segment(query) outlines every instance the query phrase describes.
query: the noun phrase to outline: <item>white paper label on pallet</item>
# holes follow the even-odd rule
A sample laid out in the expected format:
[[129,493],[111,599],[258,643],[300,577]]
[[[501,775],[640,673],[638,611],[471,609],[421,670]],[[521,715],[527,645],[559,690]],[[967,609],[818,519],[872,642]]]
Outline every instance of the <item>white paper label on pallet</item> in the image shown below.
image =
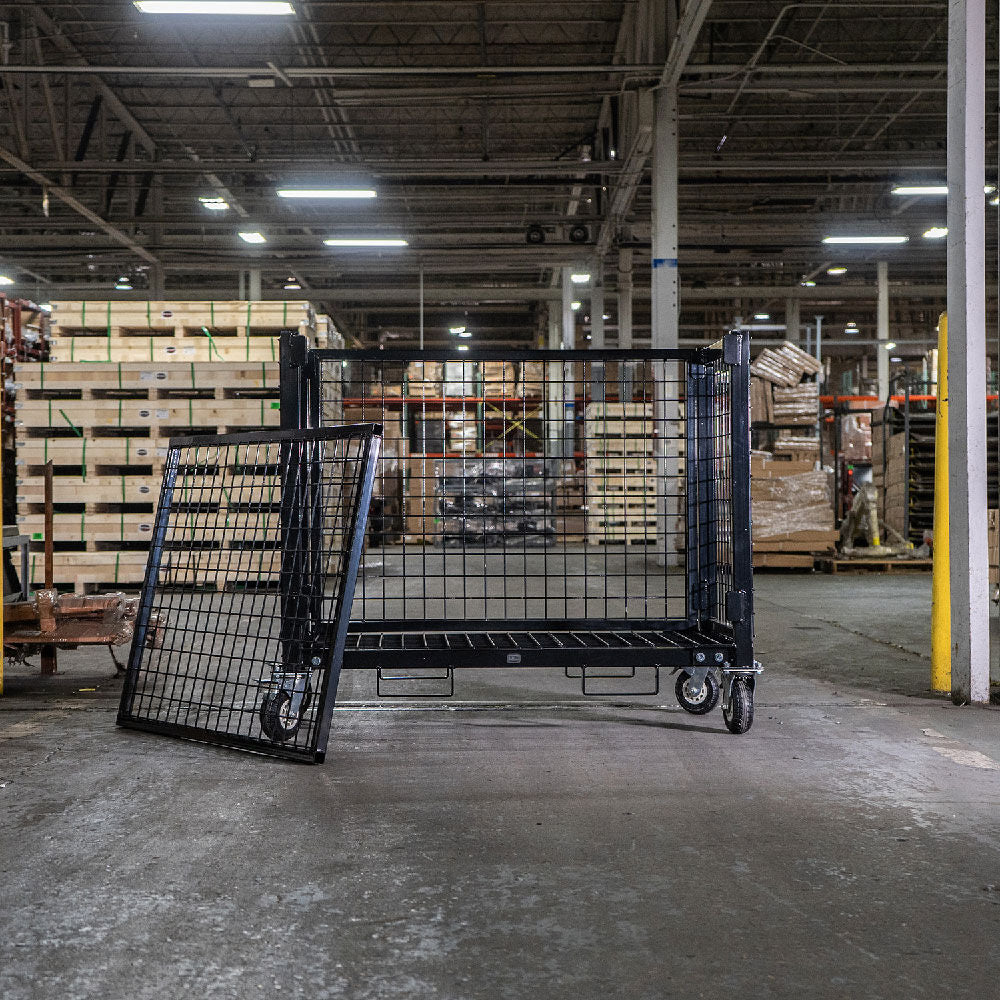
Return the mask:
[[140,381],[149,381],[154,379],[154,374],[155,373],[151,372],[144,371],[140,373]]
[[155,411],[156,415],[156,419],[160,420],[164,420],[169,419],[170,415],[170,411],[165,409],[159,409]]
[[158,457],[166,457],[168,450],[167,448],[158,448],[156,452]]
[[196,353],[194,347],[184,347],[181,352],[188,355],[193,355]]

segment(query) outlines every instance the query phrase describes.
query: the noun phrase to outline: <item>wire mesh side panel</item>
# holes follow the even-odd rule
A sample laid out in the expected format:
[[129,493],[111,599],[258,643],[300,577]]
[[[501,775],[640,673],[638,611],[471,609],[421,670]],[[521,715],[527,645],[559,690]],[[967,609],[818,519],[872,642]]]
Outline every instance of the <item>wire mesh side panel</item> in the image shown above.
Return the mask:
[[319,399],[312,403],[321,425],[345,421],[376,421],[385,428],[384,447],[375,485],[364,580],[355,594],[354,627],[433,629],[545,628],[688,621],[685,388],[688,362],[697,352],[605,351],[553,352],[469,352],[457,361],[453,352],[316,352]]
[[378,428],[371,427],[191,438],[170,442],[155,531],[119,715],[119,724],[313,760],[322,759],[327,740],[378,450]]
[[749,470],[749,337],[730,334],[717,356],[689,366],[687,396],[691,448],[688,479],[689,541],[691,552],[689,579],[692,611],[701,623],[715,623],[733,634],[739,666],[752,666],[752,571],[750,529]]

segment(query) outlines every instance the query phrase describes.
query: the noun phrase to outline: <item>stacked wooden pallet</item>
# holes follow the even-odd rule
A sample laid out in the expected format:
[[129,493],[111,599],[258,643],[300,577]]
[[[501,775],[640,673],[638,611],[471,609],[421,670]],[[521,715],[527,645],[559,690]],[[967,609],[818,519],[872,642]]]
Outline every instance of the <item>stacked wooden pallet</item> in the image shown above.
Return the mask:
[[[16,414],[18,522],[40,551],[43,534],[43,466],[50,460],[54,464],[55,544],[55,583],[78,590],[134,589],[141,585],[169,439],[180,435],[229,433],[280,426],[278,336],[282,329],[296,329],[315,345],[315,313],[307,302],[154,303],[53,302],[51,363],[19,364],[14,372],[18,391]],[[184,574],[203,574],[206,587],[214,584],[208,563],[191,558],[184,562]],[[33,583],[40,583],[41,553],[34,557]],[[333,398],[324,407],[340,405]]]
[[653,413],[652,403],[630,402],[592,402],[586,405],[584,416],[585,475],[587,495],[586,541],[590,544],[654,544],[657,530],[656,462],[654,454]]

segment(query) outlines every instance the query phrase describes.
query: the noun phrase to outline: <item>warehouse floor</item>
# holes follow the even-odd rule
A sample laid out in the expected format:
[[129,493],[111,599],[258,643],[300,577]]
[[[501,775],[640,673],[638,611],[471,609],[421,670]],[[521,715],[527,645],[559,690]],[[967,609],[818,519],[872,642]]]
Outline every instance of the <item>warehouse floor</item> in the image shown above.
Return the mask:
[[[532,704],[473,711],[346,709],[338,714],[327,764],[309,767],[114,729],[117,689],[106,653],[65,655],[56,679],[13,670],[0,706],[0,992],[6,999],[95,997],[511,998],[818,997],[871,998],[994,996],[1000,968],[1000,714],[926,696],[930,577],[759,576],[757,641],[764,666],[755,727],[742,739],[725,733],[719,711],[701,720],[680,712],[671,693],[616,705],[585,704],[559,672],[512,672],[459,682],[459,696]],[[365,698],[368,679],[348,675],[341,696]]]

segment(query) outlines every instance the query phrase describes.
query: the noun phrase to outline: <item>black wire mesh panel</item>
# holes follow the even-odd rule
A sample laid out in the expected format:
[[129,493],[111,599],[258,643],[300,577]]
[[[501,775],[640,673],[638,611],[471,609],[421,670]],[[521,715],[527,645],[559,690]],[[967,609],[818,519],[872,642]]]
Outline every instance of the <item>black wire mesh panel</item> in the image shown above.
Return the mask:
[[623,666],[753,667],[750,622],[748,342],[735,334],[716,347],[706,350],[498,352],[316,351],[300,358],[297,396],[300,421],[318,427],[346,420],[377,421],[385,427],[385,444],[374,489],[380,512],[378,528],[369,531],[365,574],[355,598],[344,666],[378,666],[392,656],[416,667],[518,665]]
[[310,760],[324,759],[380,443],[380,427],[369,425],[316,430],[185,438],[171,441],[138,618],[118,719],[122,725]]

